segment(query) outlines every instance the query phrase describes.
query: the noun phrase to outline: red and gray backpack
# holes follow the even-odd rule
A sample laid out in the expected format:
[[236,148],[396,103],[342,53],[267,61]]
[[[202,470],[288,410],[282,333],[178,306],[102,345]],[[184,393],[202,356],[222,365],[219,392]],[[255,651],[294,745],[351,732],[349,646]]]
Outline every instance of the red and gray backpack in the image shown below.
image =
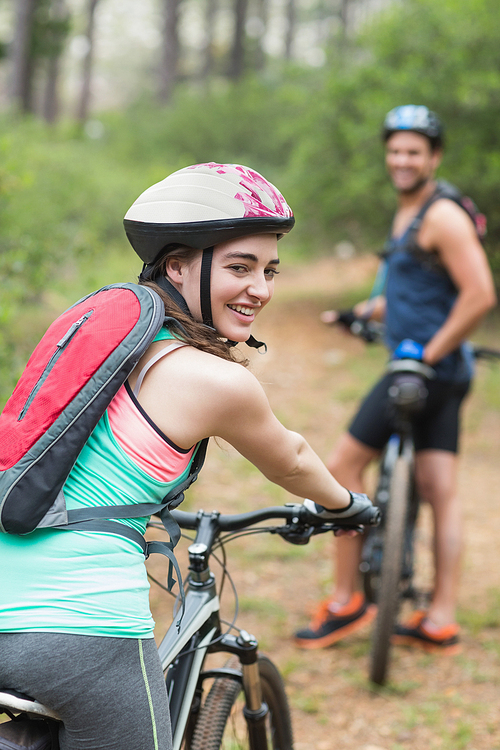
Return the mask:
[[111,400],[125,381],[164,323],[176,324],[174,319],[165,317],[164,305],[160,297],[149,287],[126,283],[107,286],[81,299],[53,322],[33,352],[18,383],[0,416],[0,531],[16,534],[25,534],[41,528],[51,527],[63,530],[79,528],[121,534],[140,543],[146,555],[160,550],[172,560],[172,556],[155,542],[146,543],[142,535],[127,525],[109,519],[140,517],[156,514],[160,516],[171,537],[168,547],[172,551],[180,533],[168,510],[182,502],[184,490],[195,480],[204,460],[206,440],[199,445],[188,478],[169,492],[161,504],[145,501],[134,505],[106,506],[68,510],[65,503],[63,486],[80,452]]

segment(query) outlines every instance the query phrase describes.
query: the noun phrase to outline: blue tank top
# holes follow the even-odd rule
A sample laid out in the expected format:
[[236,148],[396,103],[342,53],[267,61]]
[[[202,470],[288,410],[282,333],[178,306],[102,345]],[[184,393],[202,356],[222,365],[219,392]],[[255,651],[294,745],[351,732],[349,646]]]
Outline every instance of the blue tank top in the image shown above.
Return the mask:
[[[456,287],[444,268],[437,268],[429,266],[408,249],[409,229],[399,238],[390,238],[386,245],[386,255],[387,271],[385,292],[386,300],[386,344],[392,353],[403,339],[409,338],[425,346],[444,323],[449,314],[458,294]],[[461,382],[469,380],[473,373],[473,360],[469,346],[465,342],[456,350],[445,357],[434,366],[438,381]]]

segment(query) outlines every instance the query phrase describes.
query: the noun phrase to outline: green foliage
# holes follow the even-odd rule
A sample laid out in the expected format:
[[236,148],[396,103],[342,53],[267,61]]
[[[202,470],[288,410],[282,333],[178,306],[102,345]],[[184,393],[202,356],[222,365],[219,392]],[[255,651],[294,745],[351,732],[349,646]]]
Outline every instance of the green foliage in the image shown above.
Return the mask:
[[380,131],[385,113],[394,106],[409,103],[424,103],[439,113],[448,128],[446,149],[441,174],[473,197],[488,217],[490,258],[500,272],[500,207],[496,198],[500,149],[496,135],[496,125],[500,111],[500,51],[496,30],[500,21],[500,6],[492,0],[444,0],[438,4],[431,0],[407,0],[392,6],[375,20],[355,42],[348,61],[332,59],[321,94],[310,101],[307,117],[302,120],[290,166],[291,182],[297,188],[290,200],[299,207],[303,227],[309,232],[320,232],[325,243],[347,238],[361,246],[382,241],[394,202],[384,171]]
[[[220,80],[180,86],[168,107],[161,107],[143,97],[126,111],[102,114],[103,137],[92,138],[72,124],[49,129],[35,120],[0,118],[0,387],[0,401],[9,390],[48,317],[60,311],[46,306],[58,289],[84,294],[92,286],[109,281],[101,271],[101,257],[132,258],[121,227],[121,217],[140,192],[177,168],[202,161],[241,162],[260,170],[281,188],[296,213],[297,227],[287,241],[287,248],[304,257],[328,250],[339,240],[348,239],[360,249],[375,249],[382,243],[394,206],[394,195],[384,170],[380,128],[386,111],[401,103],[424,103],[437,111],[447,126],[447,142],[440,174],[472,196],[489,220],[487,251],[500,279],[500,205],[496,197],[500,155],[496,132],[500,111],[500,50],[496,31],[500,24],[500,5],[494,0],[406,0],[391,5],[356,37],[331,50],[328,64],[321,70],[276,67],[235,84]],[[45,2],[40,4],[37,22],[50,31],[58,45],[68,31],[67,19],[52,18]],[[30,310],[39,311],[29,325],[25,323]],[[99,128],[88,128],[88,134],[99,135]],[[40,55],[58,51],[49,46]],[[111,265],[119,270],[121,259]]]
[[164,160],[176,168],[209,161],[245,163],[265,172],[273,180],[272,173],[280,173],[286,164],[295,139],[295,124],[308,98],[308,87],[293,75],[292,80],[248,78],[242,83],[236,84],[220,81],[208,87],[181,86],[176,91],[172,102],[167,107],[160,107],[148,99],[143,99],[132,106],[126,114],[127,128],[122,114],[116,113],[108,115],[103,119],[109,126],[114,150],[125,158],[152,170],[150,174],[158,179],[165,177]]
[[38,0],[35,8],[34,21],[31,38],[31,49],[32,59],[57,57],[62,51],[66,39],[70,30],[70,16],[67,10],[56,12],[50,0]]
[[[0,217],[1,221],[0,250],[0,400],[9,392],[39,335],[50,322],[50,311],[43,304],[47,298],[47,292],[78,276],[84,263],[99,264],[101,256],[115,247],[126,248],[121,219],[130,204],[140,191],[138,177],[135,184],[125,165],[118,165],[94,143],[52,131],[42,124],[30,119],[21,121],[5,118],[0,121]],[[25,319],[29,312],[30,323]]]

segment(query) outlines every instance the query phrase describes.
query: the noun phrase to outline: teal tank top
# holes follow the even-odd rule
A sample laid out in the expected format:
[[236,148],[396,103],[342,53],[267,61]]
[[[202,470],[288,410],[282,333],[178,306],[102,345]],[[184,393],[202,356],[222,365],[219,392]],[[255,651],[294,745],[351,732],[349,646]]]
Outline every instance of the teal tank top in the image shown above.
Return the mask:
[[[118,535],[100,532],[42,529],[23,536],[0,534],[0,632],[53,632],[131,638],[153,638],[154,623],[149,606],[149,587],[143,553],[138,544]],[[161,501],[168,491],[187,476],[196,448],[186,451],[173,444],[156,426],[139,405],[126,383],[114,398],[87,442],[64,486],[68,508]],[[122,520],[144,533],[148,518]],[[173,338],[167,329],[162,329],[155,340],[169,340]]]

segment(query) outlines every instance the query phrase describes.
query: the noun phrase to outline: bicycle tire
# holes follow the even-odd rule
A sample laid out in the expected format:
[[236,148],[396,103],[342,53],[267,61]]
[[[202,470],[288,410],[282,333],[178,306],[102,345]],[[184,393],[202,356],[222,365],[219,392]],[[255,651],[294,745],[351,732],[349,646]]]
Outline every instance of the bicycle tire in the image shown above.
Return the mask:
[[381,573],[382,547],[382,529],[368,529],[363,545],[363,557],[360,568],[362,579],[363,590],[367,601],[372,604],[377,604]]
[[363,544],[362,560],[360,565],[363,587],[366,599],[369,603],[377,604],[378,592],[379,592],[382,567],[383,545],[385,534],[387,507],[390,495],[390,485],[399,452],[401,441],[400,436],[395,434],[389,441],[380,460],[380,471],[374,499],[375,505],[379,507],[382,514],[381,524],[377,527],[368,528]]
[[386,682],[389,662],[391,641],[398,610],[405,533],[411,489],[411,464],[408,456],[402,455],[396,459],[390,485],[390,499],[387,510],[386,525],[378,601],[378,609],[372,639],[370,658],[370,681],[381,686]]
[[[190,750],[241,750],[249,748],[248,732],[243,714],[244,701],[239,705],[239,696],[243,697],[241,682],[228,678],[222,677],[214,680],[197,720],[190,746]],[[253,750],[293,750],[293,738],[290,711],[282,678],[276,666],[265,656],[259,656],[258,660],[263,700],[268,706],[269,711],[267,719],[268,739],[267,747]]]

